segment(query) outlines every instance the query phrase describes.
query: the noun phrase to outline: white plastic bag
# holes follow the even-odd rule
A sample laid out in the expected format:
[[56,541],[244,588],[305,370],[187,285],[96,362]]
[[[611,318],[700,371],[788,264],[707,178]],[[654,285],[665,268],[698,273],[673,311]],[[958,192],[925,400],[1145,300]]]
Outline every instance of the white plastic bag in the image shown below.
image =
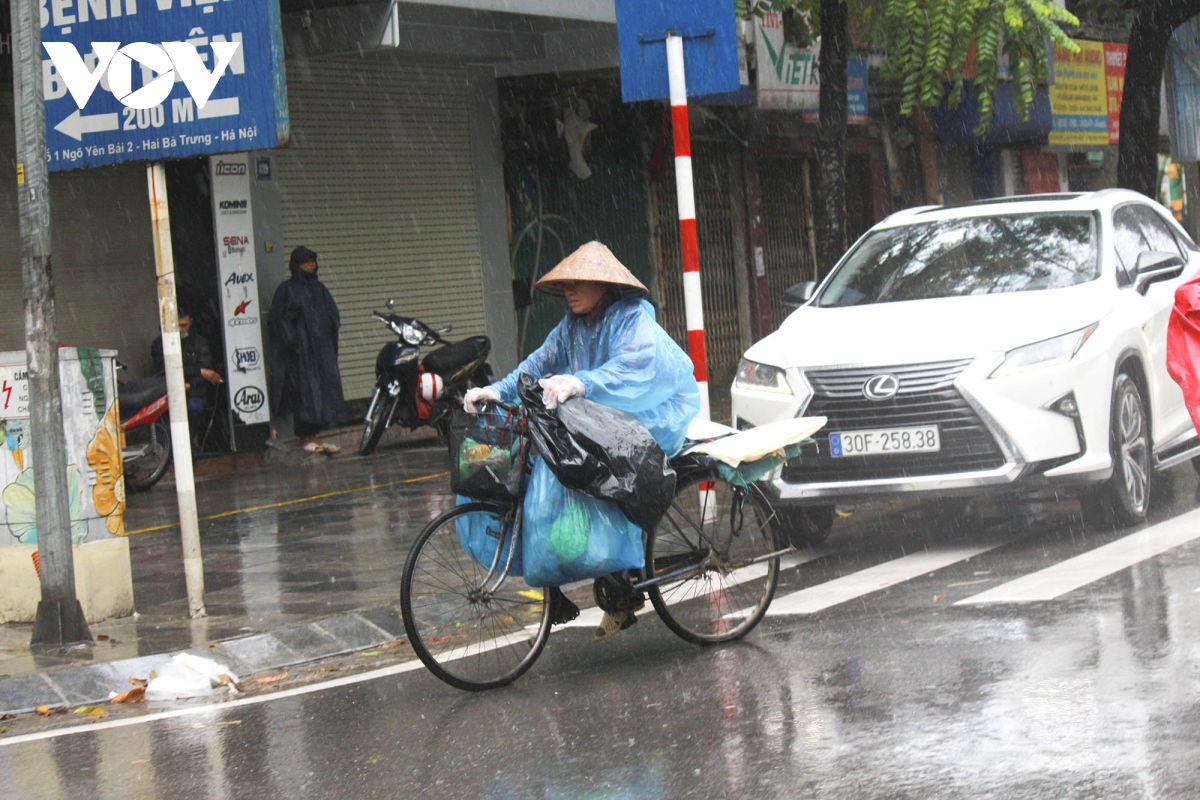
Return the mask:
[[148,701],[210,696],[225,692],[237,692],[237,676],[232,674],[226,666],[209,659],[187,653],[178,653],[158,670],[147,686],[145,696]]

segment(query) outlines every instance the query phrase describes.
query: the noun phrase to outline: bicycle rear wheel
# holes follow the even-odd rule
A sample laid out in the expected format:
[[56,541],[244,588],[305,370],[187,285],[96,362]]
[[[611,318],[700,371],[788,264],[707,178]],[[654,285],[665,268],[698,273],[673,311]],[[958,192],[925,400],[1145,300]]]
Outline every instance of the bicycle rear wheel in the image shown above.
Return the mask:
[[[489,588],[496,582],[488,567],[495,553],[500,550],[496,572],[503,571],[509,537],[504,535],[504,506],[478,502],[461,505],[432,521],[418,537],[407,558],[401,584],[401,605],[404,625],[415,653],[436,677],[460,689],[476,691],[508,685],[530,668],[546,644],[551,625],[549,597],[543,590],[527,586],[519,574],[509,574],[497,589]],[[469,541],[474,553],[489,564],[481,566],[463,546]]]
[[728,484],[714,470],[698,473],[680,482],[670,509],[648,537],[646,559],[648,578],[673,576],[662,582],[646,589],[659,616],[670,629],[687,641],[702,645],[736,640],[757,626],[773,598],[778,581],[779,550],[768,505],[757,492]]

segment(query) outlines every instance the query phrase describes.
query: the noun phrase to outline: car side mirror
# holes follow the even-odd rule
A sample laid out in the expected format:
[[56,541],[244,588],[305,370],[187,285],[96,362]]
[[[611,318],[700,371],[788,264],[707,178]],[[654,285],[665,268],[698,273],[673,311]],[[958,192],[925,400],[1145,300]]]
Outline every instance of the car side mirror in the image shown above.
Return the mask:
[[806,303],[814,296],[817,288],[817,283],[814,281],[805,281],[793,285],[785,290],[782,295],[781,300],[784,307],[790,311],[793,310]]
[[1184,267],[1184,260],[1176,253],[1170,253],[1163,251],[1143,251],[1138,257],[1135,268],[1136,272],[1134,287],[1139,294],[1145,295],[1152,284],[1177,278],[1182,274]]

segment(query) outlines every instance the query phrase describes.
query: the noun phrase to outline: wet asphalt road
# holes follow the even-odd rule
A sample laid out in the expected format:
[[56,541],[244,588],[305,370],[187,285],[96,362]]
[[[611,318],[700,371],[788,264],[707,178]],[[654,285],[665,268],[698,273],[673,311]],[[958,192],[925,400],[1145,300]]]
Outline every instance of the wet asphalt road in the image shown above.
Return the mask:
[[[344,686],[310,684],[302,695],[260,694],[240,706],[203,706],[179,717],[148,719],[144,706],[109,717],[137,723],[0,746],[0,786],[13,798],[611,798],[716,797],[1176,798],[1200,796],[1200,542],[1185,543],[1046,601],[953,605],[1131,535],[1130,531],[1095,533],[1082,528],[1074,502],[1047,499],[989,504],[982,517],[958,525],[937,516],[937,507],[865,506],[855,511],[855,525],[783,577],[776,606],[792,595],[912,555],[990,549],[813,613],[768,617],[744,642],[703,650],[677,639],[651,614],[607,643],[593,644],[586,628],[557,631],[532,671],[510,688],[477,695],[458,692],[396,657],[396,673]],[[1198,507],[1197,477],[1187,465],[1160,476],[1153,525]],[[79,719],[56,724],[95,726]]]

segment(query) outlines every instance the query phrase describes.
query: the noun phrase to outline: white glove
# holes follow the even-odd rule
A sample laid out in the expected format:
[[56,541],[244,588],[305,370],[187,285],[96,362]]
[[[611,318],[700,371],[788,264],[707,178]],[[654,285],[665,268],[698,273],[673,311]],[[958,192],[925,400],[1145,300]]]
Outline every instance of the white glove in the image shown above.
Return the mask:
[[487,402],[497,402],[501,400],[501,396],[497,390],[489,386],[488,387],[472,388],[465,393],[463,407],[466,412],[471,413],[478,413],[480,404]]
[[539,385],[543,388],[543,401],[547,409],[553,409],[570,398],[576,396],[582,396],[585,392],[585,387],[579,379],[571,375],[556,375],[538,380]]

